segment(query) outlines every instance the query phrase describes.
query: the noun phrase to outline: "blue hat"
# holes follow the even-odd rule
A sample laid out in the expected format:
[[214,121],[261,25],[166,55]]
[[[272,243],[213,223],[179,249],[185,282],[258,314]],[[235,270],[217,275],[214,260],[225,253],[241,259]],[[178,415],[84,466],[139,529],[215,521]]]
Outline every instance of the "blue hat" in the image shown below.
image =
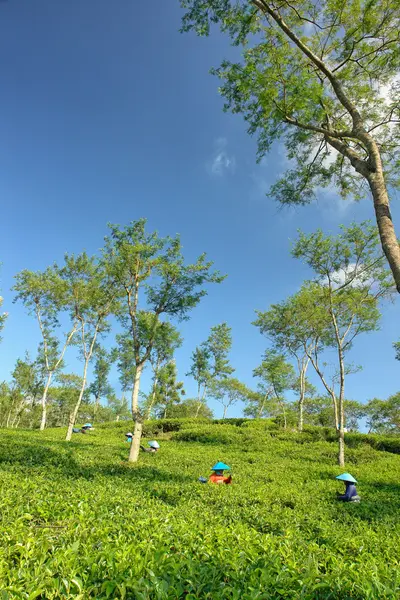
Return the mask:
[[211,469],[212,471],[225,470],[230,470],[230,467],[224,463],[222,462],[217,462]]
[[336,477],[336,479],[349,482],[356,483],[357,483],[357,481],[353,476],[348,473],[344,473]]
[[149,441],[148,444],[151,448],[157,449],[161,448],[160,447],[157,441]]

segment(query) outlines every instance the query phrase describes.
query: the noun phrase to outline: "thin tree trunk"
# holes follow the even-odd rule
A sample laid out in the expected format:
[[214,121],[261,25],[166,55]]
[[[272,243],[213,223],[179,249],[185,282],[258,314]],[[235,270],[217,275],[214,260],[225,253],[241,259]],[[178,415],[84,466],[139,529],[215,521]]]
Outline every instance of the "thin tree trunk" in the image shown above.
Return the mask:
[[132,391],[132,416],[134,423],[134,429],[132,441],[130,448],[129,458],[129,462],[137,462],[139,454],[143,426],[142,417],[139,410],[138,402],[140,386],[140,381],[143,370],[143,364],[139,364],[136,368],[133,390]]
[[47,380],[43,393],[41,401],[42,410],[42,414],[40,426],[40,431],[44,430],[46,426],[47,416],[47,396],[53,374],[53,371],[49,371]]
[[281,406],[282,410],[282,412],[284,420],[284,430],[288,429],[287,428],[287,420],[286,413],[285,409],[284,402],[280,401]]
[[328,393],[331,397],[333,405],[334,411],[335,427],[337,431],[339,427],[339,421],[337,401],[335,393],[333,388],[329,387],[322,372],[319,367],[318,360],[310,354],[308,355],[315,370]]
[[96,341],[98,330],[100,324],[99,322],[93,334],[93,338],[88,351],[86,345],[84,329],[84,323],[82,326],[82,331],[83,351],[85,355],[85,361],[83,375],[82,385],[77,403],[73,411],[70,415],[68,428],[66,437],[66,441],[70,441],[72,436],[72,431],[75,424],[76,420],[83,396],[86,386],[88,365],[93,353],[93,349]]
[[85,361],[82,385],[78,399],[78,400],[73,411],[70,415],[69,419],[69,423],[66,437],[66,441],[70,441],[72,436],[72,431],[75,425],[77,417],[83,396],[85,389],[86,385],[88,364],[91,356],[88,356]]
[[93,423],[95,420],[99,409],[100,401],[100,396],[98,395],[95,396],[95,401],[93,413]]
[[343,356],[341,348],[339,348],[340,381],[339,404],[340,427],[339,430],[339,445],[338,462],[340,466],[344,466],[345,462],[345,443],[344,438],[345,422],[344,399],[344,392],[345,376]]
[[256,414],[256,418],[258,419],[262,418],[262,415],[263,413],[266,400],[265,398],[262,403],[259,407]]
[[117,423],[120,419],[120,415],[117,415],[116,417],[116,421]]
[[145,420],[151,419],[150,418],[151,411],[155,401],[156,393],[156,389],[158,381],[158,365],[157,365],[155,373],[155,377],[153,387],[152,395],[151,400],[148,407],[147,408],[145,416]]
[[227,408],[229,408],[225,405],[224,404],[223,417],[221,418],[225,419],[226,418]]
[[62,361],[65,354],[67,348],[76,332],[77,328],[77,324],[74,325],[71,331],[70,331],[57,361],[53,366],[53,370],[49,370],[49,366],[47,350],[47,341],[44,333],[43,326],[41,320],[40,313],[39,311],[38,317],[43,339],[46,365],[46,367],[48,374],[48,380],[43,394],[42,401],[42,417],[40,427],[41,431],[45,429],[47,416],[47,394],[52,377],[54,373],[59,367]]
[[298,429],[301,433],[303,430],[303,420],[305,393],[305,376],[309,360],[309,358],[305,363],[303,358],[302,364],[299,359],[298,361],[300,373],[300,386],[299,409]]
[[195,418],[198,418],[199,413],[203,404],[204,404],[204,400],[206,392],[206,385],[204,388],[203,393],[201,399],[200,396],[200,386],[199,384],[198,391],[198,402]]
[[344,431],[343,428],[340,428],[338,434],[339,449],[338,458],[338,462],[339,466],[344,467],[345,463],[345,454],[344,449],[345,451]]

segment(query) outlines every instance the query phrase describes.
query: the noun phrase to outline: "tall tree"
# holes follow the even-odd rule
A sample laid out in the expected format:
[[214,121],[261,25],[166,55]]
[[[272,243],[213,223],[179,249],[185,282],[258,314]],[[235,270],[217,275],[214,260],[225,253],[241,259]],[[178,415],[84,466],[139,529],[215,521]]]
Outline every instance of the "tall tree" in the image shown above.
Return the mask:
[[179,236],[162,238],[155,232],[149,234],[146,230],[146,219],[141,219],[120,230],[116,225],[110,225],[111,235],[106,238],[103,254],[107,271],[121,299],[124,299],[124,309],[120,311],[118,317],[121,324],[130,335],[135,369],[131,404],[134,423],[134,434],[130,450],[129,460],[135,462],[138,458],[144,416],[139,407],[139,392],[142,373],[151,355],[162,316],[179,319],[185,319],[206,293],[204,287],[206,283],[222,282],[223,278],[219,273],[211,271],[212,263],[207,261],[203,253],[194,264],[185,264]]
[[270,350],[264,353],[261,364],[253,370],[253,376],[260,379],[259,389],[264,395],[266,399],[275,401],[279,408],[282,414],[284,426],[285,430],[287,427],[287,414],[285,396],[286,391],[292,389],[295,384],[295,373],[292,365],[288,363],[284,354],[276,350]]
[[224,322],[211,328],[210,334],[207,339],[200,346],[196,348],[192,355],[191,370],[186,374],[193,377],[197,384],[198,414],[199,414],[204,404],[207,392],[214,383],[219,380],[230,376],[234,371],[229,362],[229,354],[232,344],[232,337],[231,328]]
[[[293,249],[293,255],[303,260],[315,273],[315,280],[303,286],[296,298],[303,313],[303,325],[317,341],[313,348],[306,350],[311,362],[333,402],[339,447],[338,460],[340,465],[344,466],[345,390],[345,378],[347,373],[354,371],[351,365],[346,365],[346,357],[355,340],[360,334],[376,330],[380,319],[379,301],[391,293],[391,282],[390,273],[385,269],[376,229],[367,223],[342,228],[342,233],[337,236],[324,235],[321,231],[308,235],[301,232]],[[320,352],[329,347],[335,348],[337,355],[337,377],[339,388],[338,396],[335,391],[336,372],[331,384],[329,383],[319,360]]]
[[98,262],[95,257],[90,257],[85,253],[76,256],[72,255],[65,255],[65,264],[59,272],[62,279],[71,291],[71,300],[69,308],[72,320],[77,319],[79,323],[79,334],[76,340],[83,362],[82,384],[74,410],[70,414],[70,418],[65,441],[70,441],[80,406],[86,389],[88,368],[98,337],[109,330],[108,317],[117,311],[116,292],[112,283],[107,277],[103,265]]
[[246,385],[241,382],[236,378],[226,377],[217,380],[213,380],[211,384],[210,395],[223,405],[223,413],[222,418],[225,419],[228,409],[239,401],[246,402],[250,392]]
[[106,398],[113,393],[113,389],[110,384],[108,379],[112,363],[111,354],[105,350],[101,345],[95,345],[94,352],[96,360],[93,371],[94,373],[94,379],[89,387],[89,392],[94,396],[93,421],[95,421],[100,405],[101,398]]
[[53,377],[62,366],[65,353],[79,327],[79,321],[76,316],[72,314],[72,319],[63,337],[57,337],[56,332],[60,325],[60,319],[67,309],[71,302],[70,290],[59,274],[59,270],[56,265],[41,272],[36,272],[24,270],[16,275],[16,283],[13,288],[17,293],[14,301],[21,300],[29,314],[35,315],[40,329],[42,340],[42,351],[47,377],[41,402],[42,406],[42,414],[40,426],[40,430],[44,430],[46,426],[47,412],[47,396]]
[[243,48],[241,61],[234,63],[226,60],[213,72],[223,81],[220,91],[225,100],[225,109],[244,116],[250,134],[258,133],[258,159],[262,158],[279,139],[283,141],[292,166],[271,188],[270,194],[283,204],[308,204],[320,188],[334,184],[343,197],[352,194],[356,199],[362,196],[366,187],[371,193],[382,247],[400,293],[400,250],[390,212],[388,188],[400,185],[398,170],[400,158],[400,85],[397,78],[400,65],[400,17],[398,0],[298,0],[294,2],[271,0],[180,0],[185,12],[182,25],[182,31],[194,30],[198,35],[208,35],[212,24],[217,23],[235,45]]
[[177,373],[176,364],[173,359],[160,369],[158,377],[158,383],[156,389],[154,404],[159,410],[159,416],[166,419],[169,414],[169,409],[180,402],[181,398],[186,394],[183,387],[183,382],[177,381]]

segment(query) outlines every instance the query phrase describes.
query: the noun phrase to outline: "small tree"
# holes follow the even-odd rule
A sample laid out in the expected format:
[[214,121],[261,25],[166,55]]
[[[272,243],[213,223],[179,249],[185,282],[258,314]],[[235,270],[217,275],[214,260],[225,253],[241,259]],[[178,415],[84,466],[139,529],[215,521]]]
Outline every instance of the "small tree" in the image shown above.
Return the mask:
[[287,429],[287,420],[285,396],[285,392],[293,388],[295,381],[295,375],[294,370],[291,364],[287,362],[284,355],[275,350],[270,350],[265,353],[261,363],[257,368],[253,370],[253,376],[260,379],[259,388],[268,400],[274,400],[280,409],[283,418],[284,428]]
[[367,416],[367,424],[369,428],[369,432],[384,433],[400,433],[400,394],[399,392],[384,400],[374,399],[369,401],[365,407],[365,411]]
[[214,383],[220,379],[228,377],[235,371],[230,365],[228,356],[232,345],[232,339],[231,328],[224,322],[211,328],[210,334],[206,341],[196,348],[192,355],[192,361],[191,368],[187,375],[193,377],[197,384],[198,410],[198,416],[205,402],[207,392]]
[[[58,385],[51,388],[49,395],[52,400],[52,408],[49,417],[54,426],[62,426],[67,425],[76,418],[74,415],[77,399],[80,395],[83,385],[82,377],[75,374],[65,373],[58,373],[57,378]],[[82,400],[89,401],[89,393],[85,389]]]
[[118,398],[114,393],[107,397],[107,403],[109,407],[112,411],[114,417],[117,422],[121,419],[126,419],[131,416],[131,412],[129,408],[128,402],[123,393],[122,398]]
[[71,302],[70,290],[59,274],[58,266],[48,268],[42,272],[36,272],[24,270],[16,275],[16,283],[13,288],[17,293],[14,301],[21,300],[29,314],[34,314],[38,322],[42,338],[41,350],[47,376],[41,401],[42,407],[42,414],[40,426],[40,430],[44,430],[46,426],[47,412],[47,396],[54,375],[62,368],[64,356],[67,348],[71,343],[79,327],[79,321],[74,314],[64,336],[61,340],[55,335],[57,329],[60,325],[60,318]]
[[347,0],[298,0],[294,2],[271,0],[181,0],[181,5],[187,11],[183,18],[183,31],[193,30],[199,35],[208,35],[212,24],[218,24],[234,45],[243,47],[242,61],[233,63],[226,60],[214,72],[222,81],[221,93],[226,100],[225,109],[243,115],[251,134],[259,133],[258,155],[260,160],[279,139],[284,142],[292,166],[272,187],[270,194],[283,204],[308,204],[320,188],[333,184],[344,197],[350,195],[360,199],[366,188],[371,193],[382,247],[400,293],[400,249],[395,233],[390,210],[388,189],[400,184],[398,175],[400,130],[400,85],[397,78],[399,69],[399,17],[398,0],[373,1]]
[[97,344],[94,349],[94,353],[96,357],[96,361],[94,367],[94,379],[89,387],[89,392],[94,396],[93,421],[95,421],[100,405],[101,398],[106,398],[113,393],[113,389],[109,383],[108,379],[112,362],[111,354],[107,352],[104,348]]
[[275,403],[273,400],[272,389],[264,384],[263,383],[259,383],[256,391],[250,390],[246,401],[246,405],[243,412],[246,417],[258,419],[269,417],[274,415]]
[[70,414],[70,418],[65,441],[70,441],[78,413],[86,389],[88,367],[93,354],[98,336],[109,330],[108,318],[117,308],[115,297],[115,290],[106,277],[103,265],[99,265],[94,257],[90,258],[85,253],[75,256],[65,255],[65,265],[60,271],[61,276],[71,290],[71,302],[70,306],[71,316],[79,321],[79,337],[75,343],[78,344],[83,361],[83,367],[82,384],[74,410]]
[[169,418],[194,418],[213,419],[213,412],[206,404],[202,404],[199,413],[198,408],[198,402],[197,398],[189,398],[171,406],[168,412]]
[[168,418],[170,408],[179,403],[181,399],[185,394],[183,387],[183,382],[177,381],[177,371],[175,361],[172,360],[160,369],[156,391],[154,406],[159,409],[158,414],[160,418]]
[[265,335],[269,338],[276,349],[292,357],[296,363],[298,377],[296,387],[299,395],[298,406],[298,430],[302,432],[303,426],[303,417],[304,405],[307,389],[307,382],[306,375],[310,360],[309,355],[316,344],[316,340],[312,330],[303,327],[304,321],[302,306],[298,301],[298,296],[295,295],[284,302],[272,305],[268,311],[264,312],[260,311],[256,311],[257,319],[252,323],[259,328],[261,333]]
[[238,379],[226,377],[221,379],[213,381],[211,385],[210,393],[212,397],[222,404],[223,408],[223,413],[222,418],[225,420],[228,408],[240,401],[246,402],[250,392],[246,385],[239,381]]
[[172,359],[176,349],[182,345],[183,340],[178,331],[174,326],[167,322],[160,322],[160,325],[157,329],[153,347],[149,359],[153,373],[152,389],[147,398],[145,409],[145,419],[149,419],[152,410],[156,402],[156,398],[161,371]]
[[[134,423],[134,434],[130,450],[129,461],[136,462],[138,458],[144,417],[139,407],[139,393],[141,376],[153,350],[162,315],[172,318],[185,319],[206,293],[204,287],[206,283],[222,282],[223,278],[220,274],[211,272],[212,263],[207,262],[204,254],[199,257],[195,263],[185,265],[179,237],[171,238],[160,238],[157,233],[147,233],[145,229],[146,221],[142,218],[121,230],[116,226],[111,225],[111,236],[107,238],[103,253],[105,266],[119,297],[124,300],[124,308],[119,311],[118,318],[126,333],[130,335],[135,369],[131,404]],[[142,309],[141,293],[146,295],[146,301]]]

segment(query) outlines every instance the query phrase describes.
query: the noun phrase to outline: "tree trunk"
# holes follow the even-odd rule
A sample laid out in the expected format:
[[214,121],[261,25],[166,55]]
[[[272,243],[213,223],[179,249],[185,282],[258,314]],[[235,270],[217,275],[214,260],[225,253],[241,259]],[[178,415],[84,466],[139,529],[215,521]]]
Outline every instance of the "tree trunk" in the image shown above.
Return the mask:
[[139,409],[138,402],[140,386],[140,381],[143,370],[143,364],[139,364],[136,368],[133,390],[132,391],[132,403],[131,407],[132,411],[132,417],[134,421],[134,429],[132,441],[130,448],[129,458],[129,462],[137,462],[139,454],[143,425]]
[[99,409],[100,403],[100,396],[96,394],[95,399],[93,414],[93,422],[95,421],[96,417],[97,414]]
[[66,438],[65,437],[66,441],[70,441],[72,436],[72,431],[75,425],[78,413],[86,386],[88,365],[90,360],[91,355],[88,355],[85,361],[83,376],[82,386],[80,392],[78,400],[72,413],[70,413],[69,422]]
[[120,419],[120,415],[117,415],[116,417],[116,421],[117,423]]
[[339,406],[339,449],[338,460],[340,466],[344,466],[345,462],[345,445],[344,436],[345,422],[344,399],[345,373],[343,356],[341,348],[339,346],[339,354],[340,376]]
[[342,427],[339,428],[338,435],[339,450],[338,455],[338,462],[339,466],[344,467],[345,463],[345,448],[344,435],[344,431]]
[[198,402],[195,418],[198,418],[199,413],[201,408],[204,403],[204,400],[206,392],[206,385],[204,388],[202,397],[200,399],[200,385],[198,388]]
[[142,434],[143,425],[140,415],[135,422],[133,435],[131,445],[130,444],[129,462],[137,462],[139,454],[140,449],[140,445]]
[[301,433],[303,430],[303,414],[304,410],[305,388],[305,372],[306,366],[303,364],[300,369],[300,393],[299,402],[298,429]]
[[228,407],[224,405],[223,416],[222,418],[225,419],[226,417],[227,409]]
[[284,420],[284,430],[288,429],[287,428],[287,422],[286,413],[285,409],[284,404],[285,403],[281,402],[282,411]]
[[260,406],[259,407],[256,413],[256,418],[258,419],[262,418],[263,413],[265,405],[266,399],[264,399],[264,400]]
[[42,410],[42,414],[40,426],[40,431],[44,430],[46,426],[47,416],[47,396],[53,374],[53,371],[49,371],[47,381],[44,389],[41,401]]
[[390,209],[390,204],[383,172],[380,154],[376,142],[369,148],[371,153],[375,167],[375,172],[370,174],[367,178],[372,193],[377,223],[383,251],[390,266],[395,282],[397,290],[400,294],[400,247],[395,232]]
[[156,394],[156,388],[158,381],[157,377],[154,382],[152,395],[151,400],[147,408],[145,416],[145,420],[149,420],[150,418],[152,408],[154,405]]

